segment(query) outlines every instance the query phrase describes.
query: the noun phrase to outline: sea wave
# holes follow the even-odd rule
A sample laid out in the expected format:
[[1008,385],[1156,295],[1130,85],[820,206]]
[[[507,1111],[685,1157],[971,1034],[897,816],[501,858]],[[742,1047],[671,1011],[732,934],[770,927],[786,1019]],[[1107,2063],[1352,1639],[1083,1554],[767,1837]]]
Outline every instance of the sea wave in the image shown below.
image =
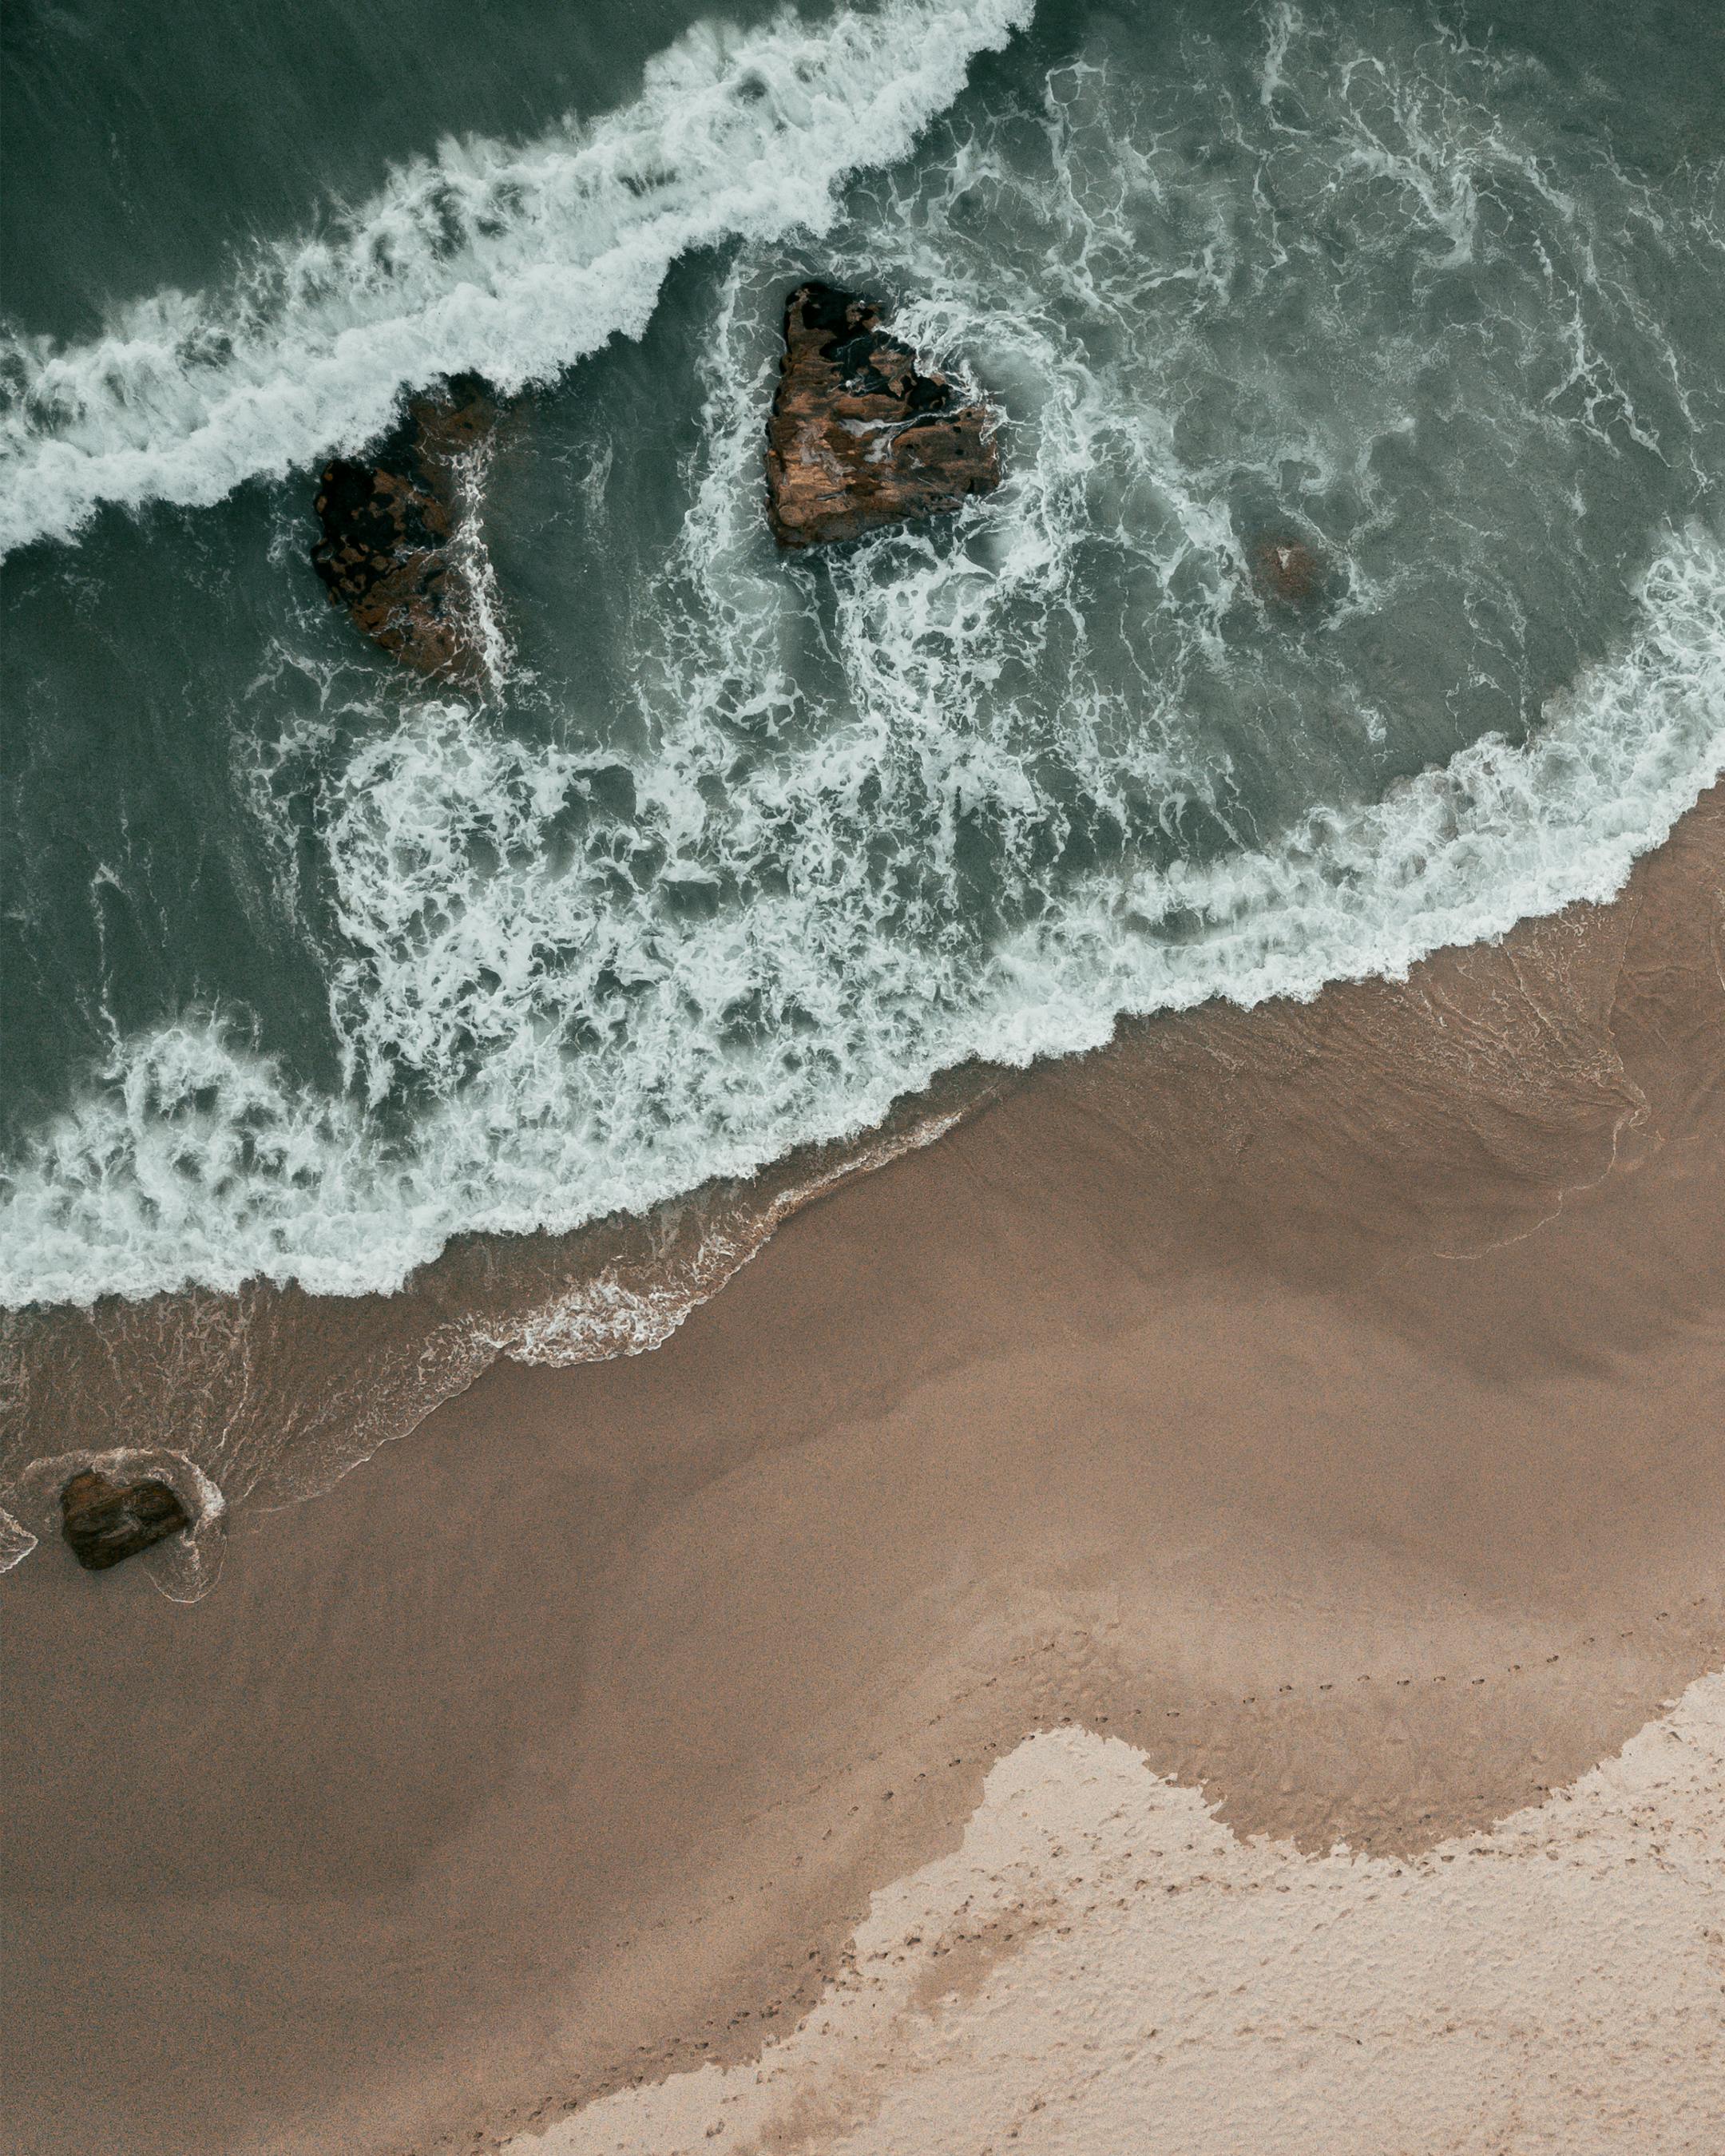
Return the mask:
[[[1111,46],[964,102],[918,158],[854,183],[816,255],[770,238],[735,248],[706,279],[690,428],[669,444],[594,397],[545,401],[510,459],[544,464],[536,507],[567,500],[571,424],[629,507],[624,531],[593,489],[577,514],[533,522],[538,588],[614,593],[615,667],[593,688],[580,624],[560,645],[561,609],[521,615],[523,682],[477,706],[364,682],[295,704],[270,669],[223,721],[261,865],[327,993],[328,1033],[300,1075],[259,1050],[249,994],[125,1029],[98,983],[110,1048],[18,1152],[0,1226],[0,1300],[74,1303],[262,1281],[342,1296],[388,1291],[463,1234],[576,1229],[877,1127],[893,1102],[971,1059],[1017,1065],[1105,1041],[1120,1014],[1310,994],[1614,891],[1725,764],[1725,556],[1717,521],[1717,371],[1667,320],[1712,243],[1638,181],[1510,97],[1491,56],[1380,20],[1373,49],[1283,8],[1260,63],[1234,75],[1202,38],[1158,77]],[[897,300],[898,326],[947,367],[983,367],[1002,409],[1008,480],[941,528],[891,532],[812,564],[776,556],[760,516],[760,444],[787,283],[813,269]],[[914,67],[879,39],[907,8],[865,17],[879,76],[869,99],[904,130],[1012,11],[922,8]],[[798,156],[834,173],[850,146],[783,132],[791,91],[745,96],[737,44],[681,57],[727,118],[693,138],[747,143],[758,108],[776,200]],[[1333,608],[1292,623],[1253,594],[1252,547],[1291,526],[1337,569]],[[756,48],[836,69],[829,40],[780,24]],[[634,511],[674,459],[676,523]],[[649,203],[627,228],[631,261],[660,260]],[[1630,609],[1620,562],[1635,546],[1645,566]]]
[[[575,819],[593,813],[593,769],[564,751],[530,749],[455,706],[418,711],[357,752],[336,788],[328,829],[352,953],[334,997],[352,997],[351,1088],[333,1098],[295,1086],[215,1016],[190,1017],[122,1043],[95,1086],[40,1135],[17,1168],[0,1235],[0,1301],[75,1302],[261,1278],[332,1295],[393,1291],[457,1233],[570,1229],[619,1211],[639,1212],[717,1177],[745,1177],[798,1145],[845,1137],[882,1121],[895,1100],[972,1058],[1011,1066],[1102,1044],[1122,1014],[1314,994],[1328,980],[1398,977],[1440,946],[1501,937],[1519,919],[1609,896],[1725,767],[1725,545],[1698,521],[1671,533],[1638,583],[1639,624],[1625,645],[1555,696],[1527,742],[1486,737],[1366,806],[1313,809],[1267,848],[1078,879],[973,968],[910,939],[878,948],[865,974],[834,944],[848,918],[828,902],[837,864],[787,885],[716,937],[668,937],[629,913],[596,916],[583,877],[551,872]],[[438,1088],[404,1134],[365,1113],[364,1094],[399,1084],[410,1066]],[[752,1042],[737,1014],[764,978],[805,1020]],[[572,1002],[572,956],[588,988],[579,1045],[557,1018]],[[670,764],[660,808],[667,829],[691,807]],[[811,815],[808,843],[818,854],[834,835]]]
[[617,335],[639,336],[677,256],[739,234],[762,239],[831,222],[839,182],[859,167],[896,161],[959,91],[977,55],[1002,47],[1030,17],[1034,0],[887,0],[813,24],[788,10],[749,33],[700,23],[649,64],[640,96],[624,110],[588,122],[568,121],[527,145],[454,140],[397,172],[377,196],[317,234],[263,248],[228,290],[192,295],[167,290],[126,309],[101,338],[70,346],[13,336],[0,355],[10,406],[0,430],[0,556],[34,539],[70,539],[102,504],[210,506],[249,479],[280,475],[332,452],[352,451],[386,428],[404,390],[444,375],[477,371],[508,392],[549,378]]

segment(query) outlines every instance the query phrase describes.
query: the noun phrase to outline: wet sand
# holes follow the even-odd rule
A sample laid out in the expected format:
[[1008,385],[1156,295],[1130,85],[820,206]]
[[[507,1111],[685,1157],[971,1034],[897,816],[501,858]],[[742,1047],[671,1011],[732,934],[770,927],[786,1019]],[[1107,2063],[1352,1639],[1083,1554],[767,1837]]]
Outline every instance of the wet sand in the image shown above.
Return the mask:
[[876,1894],[844,1967],[810,2015],[752,2062],[696,2069],[614,2095],[512,2145],[513,2156],[694,2156],[713,2148],[988,2156],[1005,2149],[1181,2152],[1181,2156],[1385,2156],[1385,2151],[1488,2156],[1549,2149],[1576,2156],[1715,2156],[1725,2103],[1725,2022],[1718,2006],[1725,1901],[1725,1679],[1712,1676],[1583,1780],[1501,1823],[1404,1862],[1241,1840],[1209,1817],[1199,1793],[1154,1776],[1131,1747],[1075,1728],[1033,1737],[993,1770],[960,1849]]
[[1102,1055],[1000,1081],[994,1101],[937,1143],[809,1206],[655,1354],[562,1371],[504,1363],[314,1503],[237,1518],[220,1587],[193,1607],[168,1604],[136,1570],[91,1578],[48,1549],[5,1582],[11,2141],[30,2151],[393,2152],[483,2147],[639,2079],[757,2053],[839,1976],[869,1895],[956,1846],[994,1764],[1039,1729],[1122,1738],[1234,1837],[1271,1834],[1306,1860],[1340,1840],[1393,1864],[1433,1853],[1586,1774],[1725,1652],[1725,800],[1717,788],[1618,901],[1314,1003],[1140,1026]]

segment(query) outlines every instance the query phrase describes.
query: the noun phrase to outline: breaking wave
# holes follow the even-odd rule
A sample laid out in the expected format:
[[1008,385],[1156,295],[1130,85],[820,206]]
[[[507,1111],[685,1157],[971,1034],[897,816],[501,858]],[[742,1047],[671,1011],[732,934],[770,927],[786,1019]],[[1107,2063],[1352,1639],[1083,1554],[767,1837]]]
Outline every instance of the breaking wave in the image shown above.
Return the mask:
[[[354,1085],[336,1099],[293,1086],[216,1018],[188,1019],[126,1043],[78,1106],[45,1131],[18,1168],[0,1240],[0,1298],[74,1302],[262,1278],[333,1295],[393,1290],[457,1233],[571,1229],[619,1210],[639,1212],[716,1177],[745,1176],[798,1145],[840,1137],[881,1121],[896,1098],[968,1058],[1017,1065],[1106,1041],[1120,1014],[1314,994],[1327,980],[1399,976],[1440,946],[1501,936],[1519,919],[1609,896],[1725,766],[1725,547],[1698,524],[1671,536],[1639,583],[1640,624],[1625,649],[1573,683],[1522,746],[1486,737],[1364,808],[1313,810],[1264,850],[1080,878],[977,966],[952,938],[872,945],[865,975],[844,947],[874,928],[867,867],[847,831],[831,744],[809,752],[827,768],[773,762],[728,827],[738,849],[796,809],[797,855],[778,883],[713,937],[670,937],[649,906],[603,901],[604,845],[589,847],[588,875],[570,872],[570,829],[605,814],[591,762],[514,742],[459,706],[423,709],[357,752],[335,787],[328,829],[351,953],[336,984]],[[646,829],[674,847],[691,803],[674,758],[665,762],[659,798],[636,806]],[[407,1132],[393,1137],[364,1107],[416,1072],[436,1088]],[[685,876],[698,903],[720,877]]]
[[[593,469],[626,459],[632,509],[655,483],[675,513],[608,528],[602,485],[570,514],[568,413],[536,407],[509,461],[542,460],[531,529],[542,591],[602,590],[618,628],[608,691],[592,690],[554,606],[521,615],[521,676],[500,628],[488,702],[421,701],[376,680],[307,716],[264,670],[255,705],[223,714],[254,848],[325,993],[339,1086],[260,1052],[245,983],[149,1024],[106,1024],[107,1054],[18,1151],[0,1234],[0,1300],[11,1306],[270,1282],[338,1296],[391,1291],[457,1235],[579,1229],[877,1127],[894,1101],[972,1059],[1013,1065],[1101,1044],[1122,1014],[1312,994],[1614,891],[1725,765],[1725,559],[1713,501],[1725,397],[1680,312],[1720,245],[1706,210],[1656,198],[1600,143],[1574,141],[1505,62],[1382,14],[1368,52],[1333,21],[1281,8],[1246,68],[1203,41],[1154,76],[1117,43],[964,100],[913,160],[910,143],[1028,10],[1010,0],[897,0],[814,31],[788,15],[749,37],[702,29],[663,56],[631,109],[520,152],[470,144],[400,178],[338,241],[283,252],[239,295],[195,305],[172,335],[44,361],[23,454],[67,530],[101,491],[192,501],[374,429],[399,384],[456,367],[520,382],[644,319],[672,255],[725,233],[745,238],[706,272],[689,427],[674,439],[584,403]],[[891,532],[814,564],[775,557],[759,516],[760,439],[786,283],[813,266],[782,235],[819,225],[823,274],[900,295],[899,326],[948,367],[984,366],[1003,413],[1008,481],[941,530]],[[1296,624],[1272,619],[1250,584],[1253,536],[1292,527],[1343,569],[1332,611]],[[305,631],[277,672],[320,663]]]
[[1029,19],[1034,0],[891,0],[814,26],[788,11],[748,33],[702,23],[649,64],[639,99],[617,114],[563,125],[527,145],[458,140],[397,172],[377,197],[315,235],[264,249],[228,290],[193,295],[166,290],[125,310],[100,339],[70,346],[13,336],[0,357],[11,403],[0,435],[0,555],[37,538],[69,539],[102,504],[210,506],[250,478],[280,475],[328,454],[352,451],[385,429],[403,391],[441,376],[476,371],[509,391],[550,378],[614,336],[639,336],[676,257],[739,234],[760,239],[831,222],[839,182],[860,167],[896,161],[963,87],[970,63]]

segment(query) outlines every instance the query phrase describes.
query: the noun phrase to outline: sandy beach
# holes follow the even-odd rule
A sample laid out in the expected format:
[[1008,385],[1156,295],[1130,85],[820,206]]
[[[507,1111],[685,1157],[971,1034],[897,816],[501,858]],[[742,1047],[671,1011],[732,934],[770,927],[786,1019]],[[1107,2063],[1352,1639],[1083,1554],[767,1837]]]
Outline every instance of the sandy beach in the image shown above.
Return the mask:
[[1577,0],[644,0],[18,2],[0,43],[0,2156],[1725,2156],[1725,4]]
[[1240,1840],[1209,1817],[1199,1794],[1157,1776],[1121,1741],[1069,1728],[1030,1738],[993,1770],[959,1850],[875,1896],[845,1966],[807,2020],[751,2062],[702,2068],[615,2095],[511,2146],[516,2156],[665,2156],[711,2148],[943,2151],[972,2156],[1009,2148],[1287,2151],[1380,2156],[1385,2149],[1712,2151],[1725,2092],[1718,1924],[1725,1908],[1725,1683],[1711,1676],[1582,1781],[1481,1833],[1455,1839],[1405,1862]]
[[[1005,1078],[946,1137],[806,1206],[657,1353],[563,1370],[505,1362],[314,1502],[235,1517],[219,1587],[189,1607],[163,1599],[138,1568],[90,1578],[49,1548],[6,1580],[9,2146],[35,2152],[392,2156],[458,2148],[643,2149],[805,2149],[1124,2148],[1238,2148],[1271,2038],[1307,1999],[1321,2033],[1275,2054],[1281,2126],[1250,2145],[1305,2148],[1335,2103],[1338,2148],[1693,2148],[1717,2094],[1719,1703],[1701,1679],[1725,1660],[1725,796],[1716,788],[1618,899],[1312,1002],[1150,1022],[1097,1055]],[[1405,2076],[1345,2071],[1333,2032],[1373,1994],[1389,2031],[1441,2025],[1487,1964],[1498,2041],[1406,2055],[1482,2076],[1489,2102],[1407,2107]],[[1187,2135],[1126,2071],[1086,2084],[1070,2015],[1086,1983],[1111,2003],[1098,2059],[1151,2060],[1158,2011],[1189,2035],[1250,2024]],[[1372,1933],[1346,1968],[1312,1943],[1344,1917]],[[1645,2032],[1658,2070],[1619,2071],[1612,2027]]]

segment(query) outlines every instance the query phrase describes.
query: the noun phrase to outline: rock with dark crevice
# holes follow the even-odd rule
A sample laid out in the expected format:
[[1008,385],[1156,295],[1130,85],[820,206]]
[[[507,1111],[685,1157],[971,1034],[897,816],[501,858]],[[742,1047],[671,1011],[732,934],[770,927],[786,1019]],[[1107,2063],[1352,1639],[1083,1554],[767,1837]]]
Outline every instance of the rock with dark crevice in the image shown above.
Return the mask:
[[993,410],[982,402],[966,402],[945,376],[920,371],[913,349],[881,329],[880,307],[865,298],[813,282],[799,288],[788,299],[780,377],[768,426],[767,468],[769,523],[781,547],[799,548],[850,540],[877,529],[952,511],[970,495],[989,491],[1000,483],[1000,462]]
[[367,463],[341,458],[330,462],[321,475],[316,506],[322,531],[311,560],[333,603],[343,605],[357,628],[392,656],[425,675],[458,681],[478,680],[484,670],[480,618],[468,562],[456,544],[463,517],[472,513],[461,491],[464,460],[495,426],[495,410],[483,383],[465,377],[409,404],[406,420]]
[[80,1565],[89,1569],[108,1568],[190,1526],[190,1517],[174,1491],[159,1481],[146,1478],[127,1485],[116,1484],[92,1469],[76,1473],[63,1486],[60,1496],[63,1536]]

